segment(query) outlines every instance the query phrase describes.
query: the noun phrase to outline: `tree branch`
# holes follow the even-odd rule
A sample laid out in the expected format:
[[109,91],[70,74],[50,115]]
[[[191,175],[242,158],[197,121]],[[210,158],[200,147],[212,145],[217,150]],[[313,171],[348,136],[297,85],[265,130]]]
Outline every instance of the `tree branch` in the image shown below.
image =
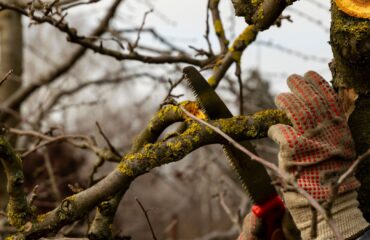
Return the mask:
[[52,16],[46,15],[41,16],[35,15],[31,12],[25,10],[14,5],[10,4],[0,1],[0,9],[6,9],[10,10],[15,11],[25,16],[30,17],[34,21],[38,23],[48,23],[67,35],[67,41],[78,44],[95,52],[105,55],[110,56],[120,61],[123,60],[128,60],[139,61],[145,63],[159,64],[164,63],[185,63],[192,64],[198,66],[203,66],[209,63],[212,60],[206,59],[202,60],[198,60],[183,54],[175,56],[170,55],[152,56],[143,55],[136,52],[127,53],[123,53],[109,48],[105,48],[102,44],[97,45],[90,39],[92,38],[82,36],[77,33],[76,29],[72,28],[65,22],[63,16],[61,19],[57,19]]
[[22,166],[22,161],[19,156],[15,153],[3,134],[0,134],[0,160],[4,168],[7,179],[7,190],[9,197],[7,208],[7,214],[10,224],[18,228],[30,221],[33,217],[31,210],[26,198],[26,194],[23,188],[24,178]]
[[[41,87],[49,84],[53,82],[60,77],[66,73],[83,57],[87,50],[85,47],[81,47],[76,51],[61,65],[47,76],[28,86],[20,89],[16,92],[2,104],[3,108],[12,109],[17,109],[27,98]],[[113,18],[122,0],[116,0],[112,5],[107,12],[105,16],[97,27],[92,31],[91,36],[100,36],[105,33],[109,25],[110,20]],[[9,9],[20,13],[24,15],[28,16],[27,11],[21,8],[15,7],[17,6],[8,5]],[[1,1],[0,3],[0,7],[6,9]]]
[[[108,175],[98,183],[87,189],[65,199],[53,210],[43,215],[37,217],[37,221],[22,234],[27,239],[36,239],[48,233],[57,231],[61,227],[82,217],[95,207],[95,206],[109,197],[123,189],[127,189],[134,179],[156,167],[172,162],[178,161],[191,152],[200,147],[208,144],[221,143],[225,143],[225,140],[218,134],[209,128],[187,119],[189,126],[186,131],[180,135],[165,139],[152,144],[147,144],[138,152],[125,155],[119,165]],[[284,113],[278,110],[267,110],[269,111],[260,112],[250,116],[245,116],[209,121],[212,125],[216,126],[236,139],[241,140],[253,139],[265,137],[269,126],[279,123],[283,123],[288,124],[289,122]],[[171,107],[178,108],[176,105]]]
[[236,7],[240,5],[243,13],[246,19],[250,24],[237,38],[233,43],[232,46],[226,54],[218,64],[214,67],[212,76],[207,80],[213,88],[216,88],[221,80],[224,76],[232,64],[232,63],[240,61],[242,54],[247,47],[255,40],[259,32],[264,30],[268,28],[273,25],[282,12],[288,5],[292,4],[296,0],[291,0],[283,1],[285,0],[246,1],[234,0],[233,2]]

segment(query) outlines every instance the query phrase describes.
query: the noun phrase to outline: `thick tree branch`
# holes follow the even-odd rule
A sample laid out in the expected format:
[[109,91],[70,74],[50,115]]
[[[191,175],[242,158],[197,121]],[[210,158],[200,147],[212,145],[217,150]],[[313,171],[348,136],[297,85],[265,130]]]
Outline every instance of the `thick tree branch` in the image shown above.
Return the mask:
[[1,134],[0,137],[0,160],[4,168],[7,179],[7,190],[9,197],[7,208],[7,216],[10,223],[14,226],[18,228],[25,224],[33,218],[30,207],[28,203],[26,198],[26,194],[23,188],[24,178],[22,166],[22,161],[18,155],[14,152],[11,146],[5,138],[5,136]]
[[[147,144],[139,151],[135,153],[130,153],[125,156],[115,170],[114,170],[102,180],[93,186],[81,192],[67,198],[55,209],[45,214],[38,217],[36,222],[26,230],[23,234],[26,239],[36,239],[48,233],[57,231],[63,226],[72,222],[80,218],[91,210],[98,204],[121,190],[127,189],[134,179],[156,167],[172,162],[178,161],[191,152],[200,147],[208,144],[219,143],[226,143],[223,138],[209,128],[187,119],[189,126],[186,131],[180,135],[157,142],[153,144]],[[260,138],[266,136],[269,126],[279,123],[283,123],[288,124],[289,122],[284,113],[278,110],[268,110],[266,111],[257,113],[251,116],[234,117],[234,118],[211,121],[212,125],[216,126],[237,140],[243,140]],[[179,107],[172,106],[174,109]]]
[[[130,153],[134,153],[137,152],[146,144],[155,142],[163,131],[169,126],[176,122],[183,121],[183,116],[182,111],[178,108],[174,108],[170,105],[166,105],[158,111],[155,115],[151,120],[147,126],[138,136],[135,140],[131,148]],[[123,196],[127,189],[123,189],[110,199],[99,204],[95,217],[90,227],[88,235],[91,239],[98,240],[106,240],[113,239],[111,226],[116,212],[120,202]],[[182,105],[186,105],[186,101],[185,103]]]

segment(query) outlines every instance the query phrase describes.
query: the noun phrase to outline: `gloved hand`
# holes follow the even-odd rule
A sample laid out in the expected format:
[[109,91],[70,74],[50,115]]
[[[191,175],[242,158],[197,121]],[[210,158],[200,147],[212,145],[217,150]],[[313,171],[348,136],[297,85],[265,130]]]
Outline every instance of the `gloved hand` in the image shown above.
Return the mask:
[[[293,93],[283,93],[277,96],[275,100],[277,106],[286,112],[294,127],[280,124],[271,126],[267,135],[280,145],[279,158],[279,167],[293,177],[297,178],[297,183],[321,203],[328,199],[331,190],[330,186],[351,164],[355,158],[354,143],[343,112],[339,106],[336,95],[327,82],[316,73],[309,72],[303,77],[295,75],[288,78],[288,85]],[[369,227],[358,207],[357,195],[356,190],[359,186],[359,182],[351,175],[339,188],[338,194],[331,209],[331,213],[342,235],[347,239],[354,239],[362,235]],[[297,226],[301,232],[302,239],[321,239],[326,240],[335,239],[334,234],[328,225],[323,216],[315,212],[306,199],[298,193],[291,191],[283,193],[286,206],[289,210]],[[316,224],[312,221],[316,218]]]

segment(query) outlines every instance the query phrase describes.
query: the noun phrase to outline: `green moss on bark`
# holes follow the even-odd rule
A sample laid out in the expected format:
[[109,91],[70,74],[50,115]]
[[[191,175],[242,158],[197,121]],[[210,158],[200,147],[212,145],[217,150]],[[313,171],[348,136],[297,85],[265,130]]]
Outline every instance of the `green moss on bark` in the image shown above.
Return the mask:
[[[355,104],[355,108],[349,119],[349,124],[356,146],[357,155],[360,155],[370,147],[370,78],[370,20],[351,17],[338,9],[334,2],[332,2],[331,44],[334,56],[334,61],[332,66],[333,78],[333,85],[337,88],[341,87],[348,88],[353,88],[359,96]],[[360,203],[360,208],[364,214],[365,219],[370,222],[370,160],[368,159],[361,163],[357,170],[356,175],[362,185],[360,189],[358,198]]]
[[333,51],[335,61],[332,69],[334,78],[333,84],[337,87],[341,87],[354,88],[358,94],[368,94],[370,91],[370,83],[369,85],[370,77],[370,20],[355,18],[348,15],[339,10],[333,2],[332,7],[331,42],[330,40]]

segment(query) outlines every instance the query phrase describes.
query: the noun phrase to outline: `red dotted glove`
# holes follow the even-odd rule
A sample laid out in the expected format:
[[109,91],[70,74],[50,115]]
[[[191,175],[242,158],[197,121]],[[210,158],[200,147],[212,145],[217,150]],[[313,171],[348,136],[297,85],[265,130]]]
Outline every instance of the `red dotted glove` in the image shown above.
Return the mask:
[[[315,72],[307,72],[304,77],[293,75],[288,79],[288,85],[293,93],[283,93],[277,96],[275,100],[277,106],[286,112],[294,127],[280,124],[272,126],[268,133],[270,138],[280,145],[279,160],[279,167],[297,179],[298,184],[315,198],[321,202],[328,199],[330,192],[330,186],[352,163],[355,157],[354,143],[343,112],[338,104],[336,94],[326,81]],[[339,188],[339,194],[332,208],[332,215],[342,233],[346,238],[355,236],[368,227],[368,223],[363,219],[362,214],[358,209],[357,194],[355,190],[359,187],[359,182],[352,176],[345,181]],[[313,211],[306,199],[295,192],[285,192],[284,197],[286,206],[290,211],[303,239],[335,239],[333,234],[323,217],[319,215],[317,219],[317,232],[311,231]]]

